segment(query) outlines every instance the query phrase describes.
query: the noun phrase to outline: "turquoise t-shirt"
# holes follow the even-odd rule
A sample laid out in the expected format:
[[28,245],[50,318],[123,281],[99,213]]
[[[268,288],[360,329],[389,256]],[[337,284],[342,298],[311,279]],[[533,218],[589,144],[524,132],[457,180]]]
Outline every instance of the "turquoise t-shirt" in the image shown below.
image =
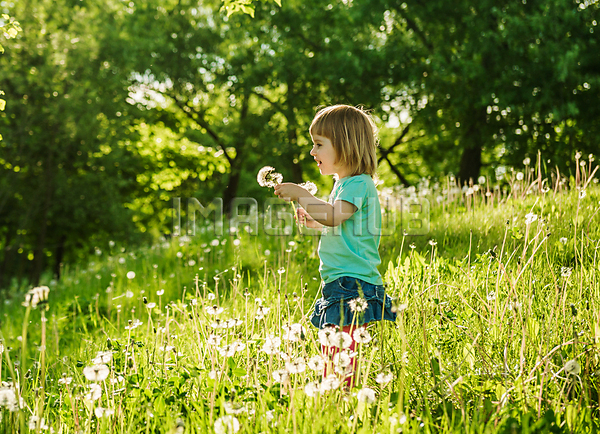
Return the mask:
[[371,284],[378,285],[383,285],[381,276],[377,268],[381,261],[378,251],[381,229],[381,213],[378,195],[374,182],[369,175],[364,174],[343,178],[335,182],[329,201],[331,205],[337,200],[344,200],[356,206],[357,210],[351,217],[337,227],[323,227],[318,250],[320,261],[320,273],[324,283],[329,283],[343,276],[359,278]]

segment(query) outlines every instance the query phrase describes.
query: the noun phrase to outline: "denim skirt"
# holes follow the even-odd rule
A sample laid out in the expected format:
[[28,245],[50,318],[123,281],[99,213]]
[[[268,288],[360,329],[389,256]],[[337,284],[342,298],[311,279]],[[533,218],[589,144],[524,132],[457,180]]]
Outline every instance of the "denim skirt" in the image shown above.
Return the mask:
[[[357,278],[344,276],[324,285],[321,298],[316,301],[315,308],[310,318],[312,324],[320,329],[330,325],[346,326],[351,324],[360,325],[376,321],[385,320],[396,321],[396,313],[392,312],[392,307],[390,298],[386,296],[384,285],[374,285]],[[363,300],[355,301],[359,298]]]

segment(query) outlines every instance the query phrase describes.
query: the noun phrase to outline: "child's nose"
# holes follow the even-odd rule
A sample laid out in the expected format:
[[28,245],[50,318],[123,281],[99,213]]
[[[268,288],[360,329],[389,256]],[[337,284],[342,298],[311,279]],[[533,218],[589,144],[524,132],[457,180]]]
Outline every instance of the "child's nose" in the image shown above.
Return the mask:
[[311,147],[310,155],[312,156],[316,156],[316,150],[314,146],[312,149]]

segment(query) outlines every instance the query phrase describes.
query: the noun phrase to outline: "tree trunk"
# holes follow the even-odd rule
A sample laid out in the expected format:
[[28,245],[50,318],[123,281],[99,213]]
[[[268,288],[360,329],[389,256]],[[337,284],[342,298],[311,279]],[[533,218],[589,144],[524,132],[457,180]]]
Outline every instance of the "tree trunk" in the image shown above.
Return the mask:
[[463,185],[468,184],[471,179],[475,182],[479,176],[481,167],[481,162],[482,148],[480,144],[475,144],[468,147],[464,148],[461,157],[459,173],[458,174],[458,178]]
[[59,240],[59,243],[56,249],[55,254],[55,260],[53,273],[56,280],[60,280],[61,274],[62,265],[64,254],[64,250],[66,240],[66,236],[62,235]]

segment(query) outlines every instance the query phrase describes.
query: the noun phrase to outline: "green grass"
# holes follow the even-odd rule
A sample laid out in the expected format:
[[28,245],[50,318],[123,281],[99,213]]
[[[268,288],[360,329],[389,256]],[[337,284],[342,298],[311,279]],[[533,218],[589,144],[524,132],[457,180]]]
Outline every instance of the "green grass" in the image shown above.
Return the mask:
[[[535,194],[472,207],[466,200],[432,210],[431,232],[421,237],[403,235],[402,228],[381,240],[382,272],[399,313],[397,322],[369,326],[373,340],[359,346],[359,385],[351,390],[333,389],[312,395],[309,384],[323,384],[323,375],[308,368],[280,382],[286,359],[307,361],[321,352],[317,331],[306,320],[319,288],[316,238],[294,235],[277,237],[241,233],[216,239],[207,233],[133,252],[114,249],[98,256],[87,268],[65,270],[65,278],[51,286],[48,310],[23,308],[24,293],[5,301],[0,310],[1,339],[3,350],[0,377],[23,397],[23,407],[17,412],[0,406],[0,433],[42,429],[31,416],[42,415],[45,425],[60,433],[163,433],[227,432],[228,423],[242,432],[338,433],[455,432],[588,432],[598,429],[600,374],[600,290],[598,271],[600,190],[592,184],[581,199],[576,192]],[[98,352],[110,352],[108,378],[97,382],[102,392],[97,400],[87,399],[92,382],[85,378],[83,368],[93,365]],[[269,335],[282,338],[278,354],[262,351]],[[284,340],[289,324],[300,324],[304,329],[299,339]],[[366,387],[375,391],[375,402],[363,402]],[[387,385],[375,382],[379,374],[394,374]],[[528,225],[525,220],[528,212],[538,217]]]

